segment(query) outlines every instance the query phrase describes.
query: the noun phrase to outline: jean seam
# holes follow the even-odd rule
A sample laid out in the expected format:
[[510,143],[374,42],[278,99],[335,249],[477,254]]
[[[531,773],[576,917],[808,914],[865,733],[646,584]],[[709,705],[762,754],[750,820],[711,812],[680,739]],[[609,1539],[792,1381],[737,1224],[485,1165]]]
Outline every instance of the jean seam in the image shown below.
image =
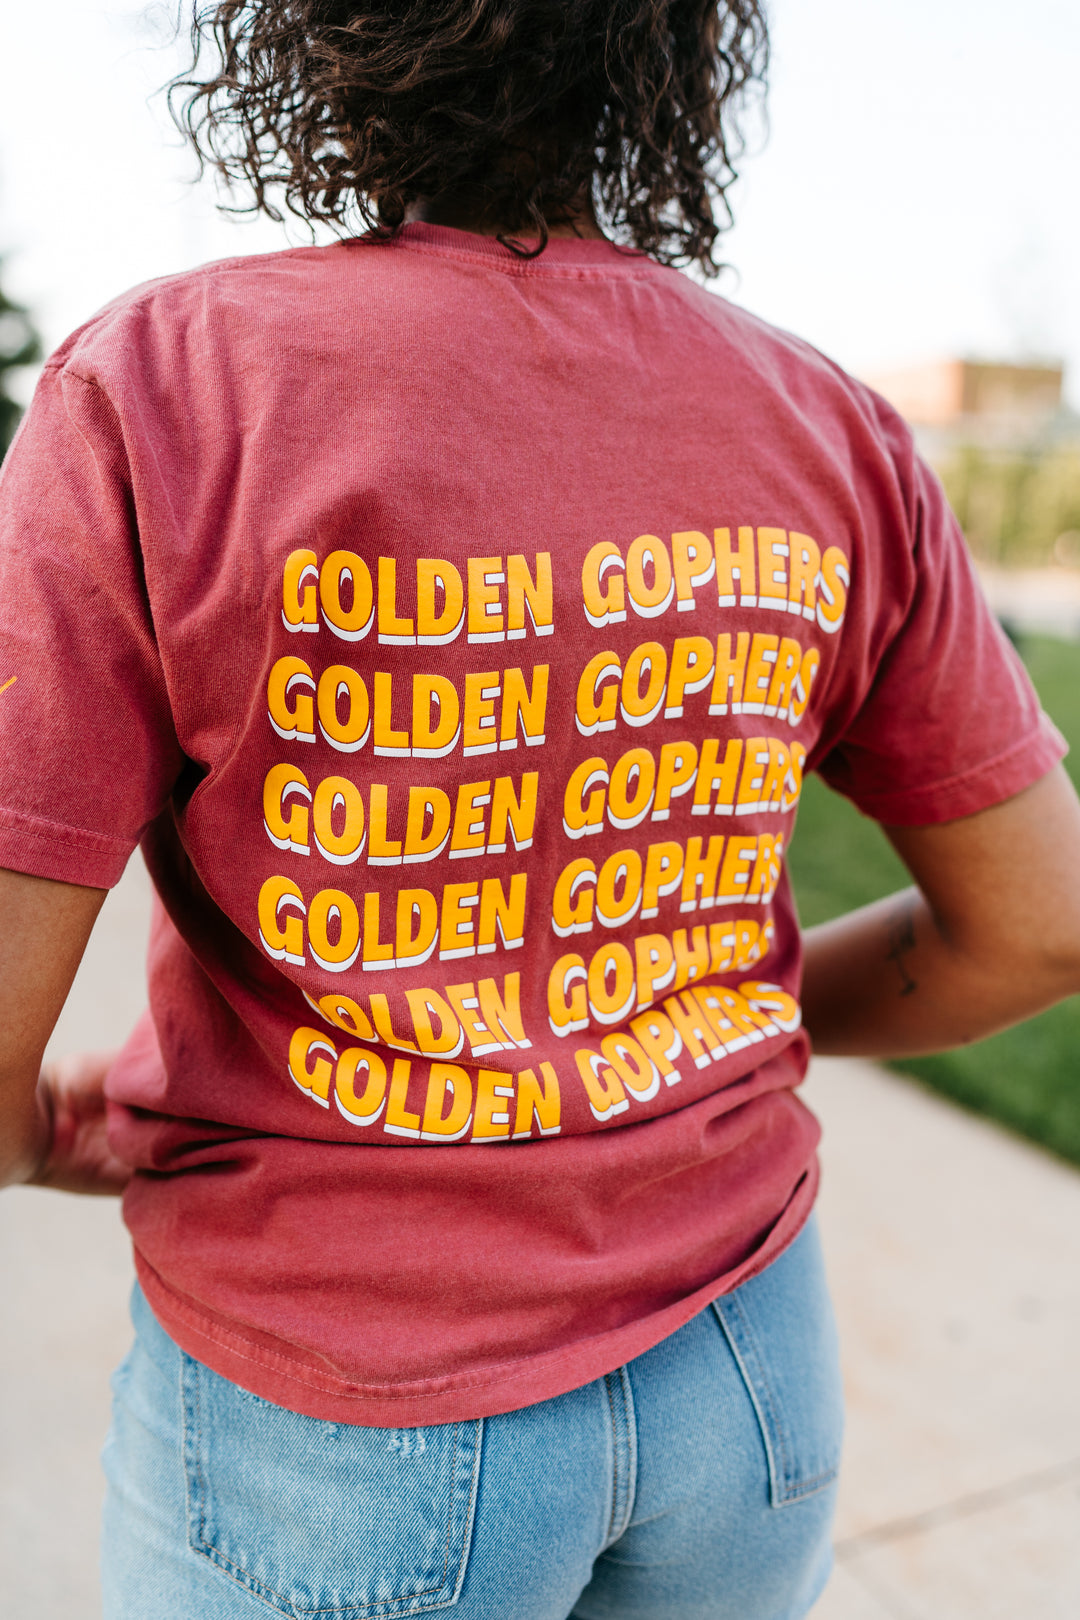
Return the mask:
[[633,1390],[628,1367],[624,1365],[618,1371],[622,1392],[626,1450],[626,1471],[625,1502],[618,1533],[621,1537],[631,1521],[636,1496],[637,1474],[637,1440],[636,1415],[633,1397]]
[[777,1434],[783,1490],[785,1494],[791,1489],[794,1472],[794,1460],[784,1417],[784,1407],[775,1394],[769,1375],[768,1367],[751,1320],[740,1302],[735,1302],[743,1327],[747,1342],[758,1370],[758,1374],[765,1393],[767,1406]]
[[605,1375],[603,1382],[608,1402],[612,1439],[612,1472],[611,1505],[607,1535],[604,1545],[606,1549],[614,1541],[614,1524],[618,1498],[619,1460],[619,1452],[616,1417],[613,1397],[609,1375]]
[[[603,1382],[608,1402],[612,1436],[612,1474],[611,1505],[607,1535],[602,1551],[609,1549],[624,1533],[632,1517],[636,1478],[636,1427],[632,1389],[628,1369],[624,1366],[605,1376]],[[618,1392],[616,1397],[616,1380],[618,1380]]]
[[[752,1324],[740,1301],[733,1293],[713,1302],[714,1311],[740,1369],[751,1400],[756,1409],[768,1459],[772,1506],[779,1508],[797,1501],[822,1488],[838,1476],[838,1466],[834,1466],[806,1479],[795,1480],[791,1448],[781,1415],[782,1408],[773,1391]],[[724,1319],[728,1311],[737,1319],[739,1332]]]
[[[777,1415],[775,1399],[746,1315],[733,1293],[714,1302],[714,1312],[727,1340],[758,1418],[765,1449],[770,1478],[770,1497],[774,1508],[787,1498],[789,1474],[787,1447],[783,1427]],[[728,1313],[735,1319],[729,1323]]]
[[[229,1579],[279,1613],[305,1620],[322,1615],[350,1614],[362,1618],[408,1613],[407,1605],[420,1604],[444,1591],[447,1585],[449,1557],[456,1516],[454,1490],[461,1444],[463,1423],[456,1423],[451,1464],[448,1523],[442,1579],[436,1587],[376,1601],[300,1608],[285,1595],[234,1563],[207,1535],[204,1508],[208,1493],[201,1466],[202,1442],[200,1387],[201,1364],[187,1356],[193,1374],[194,1392],[193,1398],[195,1453],[191,1461],[198,1494],[197,1517],[197,1534],[201,1544],[191,1550],[204,1557]],[[470,1541],[479,1471],[474,1468],[463,1537],[462,1566],[465,1562]],[[425,1603],[425,1608],[446,1607],[455,1604],[460,1588],[460,1580],[440,1604]],[[480,1432],[482,1419],[469,1426]],[[476,1450],[479,1456],[480,1440],[478,1432]]]

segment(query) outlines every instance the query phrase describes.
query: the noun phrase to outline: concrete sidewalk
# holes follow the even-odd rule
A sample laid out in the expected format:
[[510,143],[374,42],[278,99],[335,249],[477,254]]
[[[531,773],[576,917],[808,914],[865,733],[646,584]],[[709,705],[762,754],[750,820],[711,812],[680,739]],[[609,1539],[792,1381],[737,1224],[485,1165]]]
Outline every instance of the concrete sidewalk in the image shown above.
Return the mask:
[[837,1529],[837,1571],[813,1620],[1077,1620],[1080,1604],[1080,1173],[868,1063],[817,1061],[804,1094],[825,1125],[821,1217],[844,1350],[849,1426]]
[[[1077,1620],[1080,1603],[1080,1175],[916,1088],[863,1063],[818,1062],[806,1093],[825,1123],[822,1219],[844,1345],[850,1412],[834,1581],[814,1612],[814,1620]],[[107,1373],[126,1350],[130,1263],[116,1205],[18,1188],[0,1197],[0,1265],[6,1303],[0,1322],[0,1616],[85,1620],[97,1614],[96,1545],[100,1491],[97,1456],[107,1423]],[[123,1035],[141,1007],[147,883],[137,863],[108,902],[53,1044],[56,1050],[113,1041]]]

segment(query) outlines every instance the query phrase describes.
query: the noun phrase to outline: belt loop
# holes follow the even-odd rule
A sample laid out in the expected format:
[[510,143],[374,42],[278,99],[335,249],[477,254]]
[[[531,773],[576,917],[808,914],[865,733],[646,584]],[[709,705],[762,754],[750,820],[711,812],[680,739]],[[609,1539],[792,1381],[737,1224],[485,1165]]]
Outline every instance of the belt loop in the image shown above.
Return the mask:
[[622,1536],[629,1524],[635,1500],[637,1471],[637,1447],[636,1424],[632,1388],[627,1368],[623,1366],[604,1378],[612,1425],[612,1476],[610,1525],[604,1551]]

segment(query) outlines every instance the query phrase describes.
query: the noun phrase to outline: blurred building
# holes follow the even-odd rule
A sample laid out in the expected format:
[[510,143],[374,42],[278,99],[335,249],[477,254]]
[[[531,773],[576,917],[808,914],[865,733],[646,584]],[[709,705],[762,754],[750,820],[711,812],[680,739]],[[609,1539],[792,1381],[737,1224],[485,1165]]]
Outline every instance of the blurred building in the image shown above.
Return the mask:
[[[919,449],[937,470],[974,553],[985,566],[1007,570],[1059,568],[1080,574],[1080,416],[1065,403],[1063,366],[1056,363],[1013,363],[952,358],[866,377],[913,426]],[[1069,598],[1069,633],[1080,636],[1080,599]],[[1053,587],[1059,597],[1064,581]]]
[[888,399],[914,427],[922,449],[935,460],[960,444],[1003,450],[1039,448],[1077,435],[1080,423],[1063,401],[1064,369],[1059,363],[1008,363],[954,358],[869,376],[865,380]]

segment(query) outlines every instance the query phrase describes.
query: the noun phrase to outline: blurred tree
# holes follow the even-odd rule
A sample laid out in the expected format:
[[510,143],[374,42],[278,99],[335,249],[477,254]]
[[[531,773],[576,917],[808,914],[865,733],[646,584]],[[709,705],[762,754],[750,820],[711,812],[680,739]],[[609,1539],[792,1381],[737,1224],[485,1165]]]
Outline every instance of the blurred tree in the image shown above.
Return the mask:
[[31,364],[41,358],[41,343],[27,311],[21,306],[11,301],[0,285],[0,459],[6,451],[13,438],[23,409],[8,391],[9,374],[16,368]]
[[938,465],[947,493],[974,552],[985,560],[1005,566],[1041,566],[1053,562],[1080,566],[1080,445],[1064,443],[1044,449],[1025,451],[991,449],[969,445],[959,447]]

